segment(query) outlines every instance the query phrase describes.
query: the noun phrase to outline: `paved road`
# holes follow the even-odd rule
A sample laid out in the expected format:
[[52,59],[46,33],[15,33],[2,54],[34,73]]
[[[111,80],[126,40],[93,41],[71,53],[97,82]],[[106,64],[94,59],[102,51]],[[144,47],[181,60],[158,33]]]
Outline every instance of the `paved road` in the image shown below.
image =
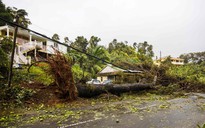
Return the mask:
[[129,112],[118,114],[106,116],[98,119],[91,120],[87,120],[74,124],[70,124],[64,125],[60,128],[74,127],[79,128],[196,128],[198,124],[202,125],[205,121],[205,109],[204,111],[205,105],[205,95],[203,94],[192,94],[187,98],[179,98],[167,101],[166,103],[162,104],[154,104],[144,107],[142,107],[138,112],[132,113],[134,112]]
[[34,124],[19,126],[25,128],[31,127],[32,128],[41,128],[43,127],[48,128],[57,128],[55,127],[62,128],[196,128],[198,124],[201,125],[205,123],[205,94],[197,93],[190,93],[184,98],[177,98],[170,100],[156,100],[158,101],[151,100],[141,104],[135,104],[135,101],[121,101],[110,103],[111,106],[119,106],[119,108],[110,111],[104,111],[106,104],[104,104],[101,106],[96,105],[89,108],[83,108],[87,110],[94,113],[85,113],[79,120],[75,121],[71,120],[62,122],[61,127],[54,121],[48,121],[38,122]]

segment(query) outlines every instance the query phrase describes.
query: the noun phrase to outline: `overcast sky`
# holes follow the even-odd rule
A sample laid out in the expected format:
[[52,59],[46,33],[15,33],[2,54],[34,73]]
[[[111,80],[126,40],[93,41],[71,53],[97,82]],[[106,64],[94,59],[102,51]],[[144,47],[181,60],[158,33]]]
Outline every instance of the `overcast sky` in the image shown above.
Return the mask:
[[16,7],[19,9],[24,9],[28,12],[32,25],[29,27],[51,37],[54,33],[58,33],[62,39],[66,36],[70,39],[74,41],[77,36],[83,36],[89,39],[92,35],[100,37],[102,41],[98,44],[102,45],[106,45],[114,39],[121,41],[128,41],[130,45],[137,41],[137,43],[146,41],[154,47],[155,56],[159,56],[159,51],[162,51],[162,56],[173,55],[171,56],[176,57],[183,53],[196,52],[205,51],[205,0],[2,0],[6,6]]

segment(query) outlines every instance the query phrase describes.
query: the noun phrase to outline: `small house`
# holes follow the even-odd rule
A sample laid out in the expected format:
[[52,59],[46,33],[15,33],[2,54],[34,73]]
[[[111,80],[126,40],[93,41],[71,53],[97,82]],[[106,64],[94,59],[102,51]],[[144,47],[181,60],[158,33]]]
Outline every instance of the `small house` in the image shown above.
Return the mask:
[[131,79],[135,81],[136,82],[135,80],[137,79],[137,75],[140,73],[142,73],[142,71],[136,70],[127,70],[116,67],[111,65],[108,65],[100,71],[97,75],[97,79],[102,82],[106,80],[112,80],[114,82],[121,82],[119,83],[125,82],[129,83],[133,81],[128,81]]

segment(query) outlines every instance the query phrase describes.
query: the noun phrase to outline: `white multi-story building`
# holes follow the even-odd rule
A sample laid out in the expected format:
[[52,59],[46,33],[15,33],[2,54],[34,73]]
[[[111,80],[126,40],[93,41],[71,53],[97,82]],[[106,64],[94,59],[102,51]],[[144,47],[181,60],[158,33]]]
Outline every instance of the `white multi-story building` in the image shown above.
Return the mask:
[[[67,48],[65,46],[58,44],[56,44],[50,40],[46,39],[47,38],[42,37],[23,29],[19,28],[18,31],[16,42],[16,47],[14,57],[14,63],[17,64],[31,64],[31,61],[32,59],[37,60],[45,59],[49,56],[55,53],[55,50],[57,50],[63,53],[65,53],[67,52]],[[7,25],[0,27],[0,35],[2,36],[13,37],[14,35],[14,27]]]
[[[170,60],[173,65],[184,65],[184,59],[178,58],[170,57]],[[161,63],[162,62],[163,62],[169,57],[163,57],[163,58],[155,60],[154,63],[154,64],[159,66]]]

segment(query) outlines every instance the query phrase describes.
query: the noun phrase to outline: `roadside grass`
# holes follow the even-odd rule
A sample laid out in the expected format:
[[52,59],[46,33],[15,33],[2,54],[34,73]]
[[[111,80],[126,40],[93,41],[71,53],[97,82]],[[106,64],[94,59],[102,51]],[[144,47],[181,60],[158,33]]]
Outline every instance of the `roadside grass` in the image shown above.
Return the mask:
[[201,125],[201,127],[198,123],[197,127],[200,128],[205,128],[205,124]]

